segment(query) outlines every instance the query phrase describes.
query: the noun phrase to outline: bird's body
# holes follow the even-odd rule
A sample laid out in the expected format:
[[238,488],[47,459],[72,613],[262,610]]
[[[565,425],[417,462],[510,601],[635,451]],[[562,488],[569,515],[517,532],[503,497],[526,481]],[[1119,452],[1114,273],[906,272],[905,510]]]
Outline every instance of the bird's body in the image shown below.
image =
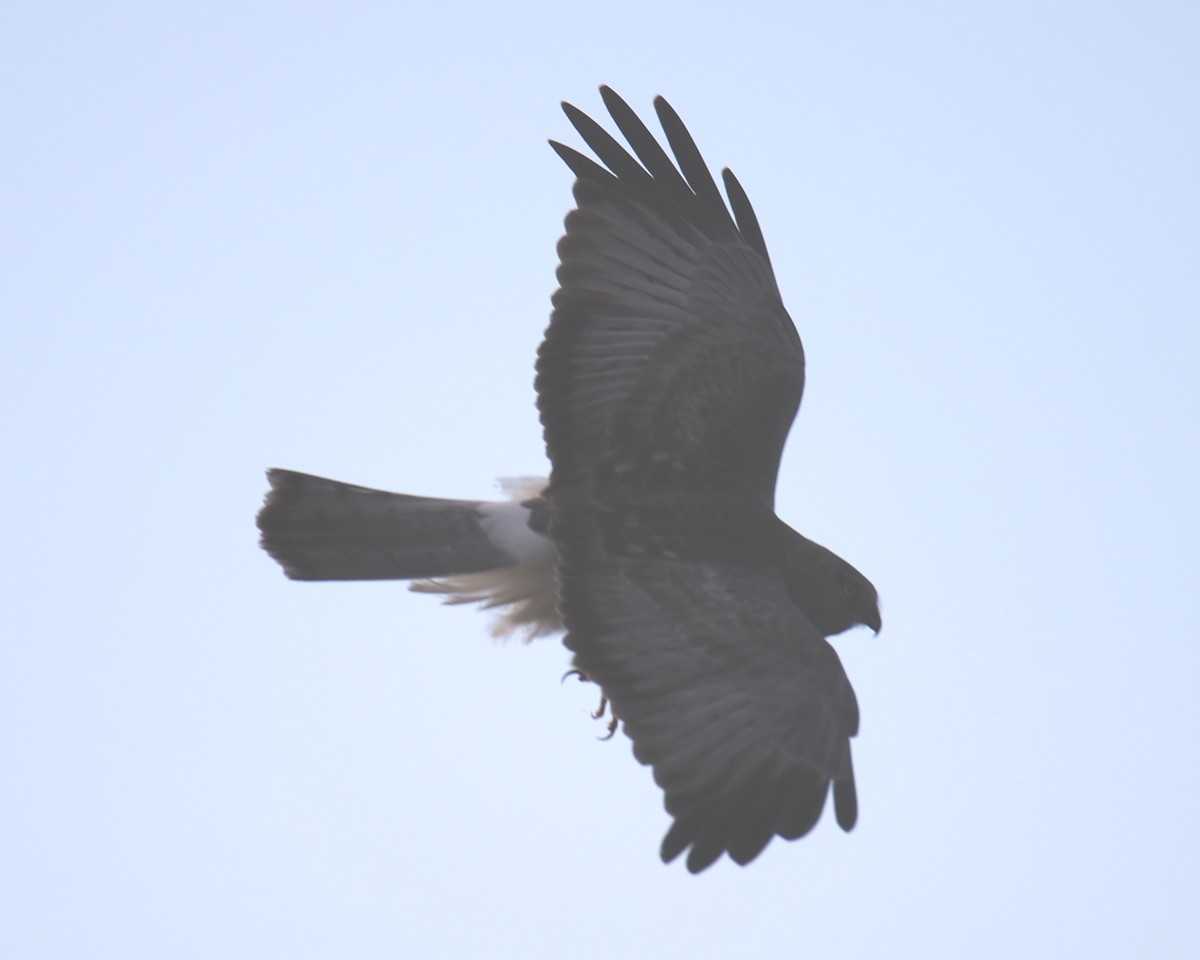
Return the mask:
[[736,178],[724,171],[729,210],[681,121],[661,97],[654,102],[676,160],[672,160],[623,100],[602,87],[606,105],[638,159],[577,109],[564,104],[568,117],[607,169],[562,144],[551,144],[576,174],[576,208],[567,217],[552,318],[537,359],[538,406],[552,468],[550,481],[531,481],[506,505],[437,500],[389,494],[284,471],[270,471],[272,489],[259,519],[265,548],[297,579],[416,579],[417,588],[507,609],[501,628],[536,634],[564,628],[576,669],[598,684],[643,762],[652,766],[674,820],[662,847],[665,861],[690,848],[687,867],[697,873],[726,852],[738,863],[750,862],[775,834],[793,840],[813,827],[832,783],[837,821],[847,831],[856,821],[857,805],[849,741],[859,727],[856,699],[828,637],[859,623],[880,629],[876,590],[855,568],[778,520],[772,504],[781,452],[803,390],[805,357],[799,336],[781,301],[758,222]]

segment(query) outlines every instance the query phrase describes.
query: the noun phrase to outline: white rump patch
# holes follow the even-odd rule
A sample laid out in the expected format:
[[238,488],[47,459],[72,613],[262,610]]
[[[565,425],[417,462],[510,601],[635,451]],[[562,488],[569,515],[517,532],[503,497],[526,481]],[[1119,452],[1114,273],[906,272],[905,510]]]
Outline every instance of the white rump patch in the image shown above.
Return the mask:
[[521,502],[538,497],[549,481],[544,478],[501,478],[499,484],[509,501],[479,503],[480,526],[494,545],[514,559],[514,565],[486,571],[412,583],[410,589],[417,592],[443,594],[447,604],[479,603],[485,609],[504,608],[493,624],[491,633],[499,639],[521,633],[525,642],[561,631],[563,626],[557,607],[557,593],[555,577],[555,551],[550,540],[529,528],[530,511]]

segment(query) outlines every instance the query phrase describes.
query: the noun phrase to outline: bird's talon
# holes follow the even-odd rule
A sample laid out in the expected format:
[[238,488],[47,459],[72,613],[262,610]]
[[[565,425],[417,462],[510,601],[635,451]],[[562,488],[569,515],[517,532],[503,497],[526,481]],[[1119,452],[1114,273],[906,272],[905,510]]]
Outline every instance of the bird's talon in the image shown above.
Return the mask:
[[612,739],[617,729],[618,723],[618,718],[614,715],[610,718],[607,734],[599,738],[600,740],[605,741]]

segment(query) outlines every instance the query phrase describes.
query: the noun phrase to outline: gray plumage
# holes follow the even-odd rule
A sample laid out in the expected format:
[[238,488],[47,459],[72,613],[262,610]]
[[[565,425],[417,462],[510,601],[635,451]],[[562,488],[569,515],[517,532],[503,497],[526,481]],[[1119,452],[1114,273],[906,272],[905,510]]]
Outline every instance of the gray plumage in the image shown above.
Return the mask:
[[265,548],[297,579],[429,578],[415,588],[509,609],[501,629],[541,633],[563,627],[577,669],[599,685],[642,763],[651,765],[674,821],[660,850],[666,862],[687,851],[687,869],[698,873],[725,853],[741,865],[753,860],[775,835],[794,840],[813,828],[832,789],[835,818],[846,831],[857,822],[857,800],[849,741],[858,732],[858,704],[836,653],[825,638],[859,624],[881,629],[877,594],[869,580],[834,553],[798,534],[774,515],[774,496],[780,456],[804,388],[805,352],[780,297],[758,221],[736,177],[724,170],[728,207],[684,125],[662,97],[654,102],[674,160],[617,94],[601,87],[602,98],[633,154],[582,112],[564,103],[566,115],[604,166],[559,143],[551,144],[576,175],[576,208],[567,216],[552,318],[537,359],[538,407],[552,469],[548,486],[537,480],[509,505],[445,501],[388,494],[283,471],[271,471],[272,490],[259,519]]
[[637,159],[579,110],[565,105],[567,116],[605,167],[558,143],[552,146],[578,176],[562,242],[553,316],[537,360],[538,403],[553,471],[546,495],[559,562],[560,605],[576,667],[600,684],[642,762],[652,766],[674,823],[662,846],[667,862],[688,849],[688,870],[702,871],[724,852],[746,864],[777,834],[792,840],[812,828],[832,783],[836,820],[847,831],[857,822],[857,801],[848,739],[858,732],[858,705],[835,651],[823,638],[859,622],[880,629],[876,590],[858,571],[778,521],[772,507],[780,456],[803,391],[805,359],[800,339],[782,303],[757,219],[738,181],[727,169],[723,175],[732,215],[684,125],[662,97],[654,102],[676,162],[615,92],[602,87],[604,102]]
[[512,565],[516,560],[495,545],[480,527],[482,503],[421,497],[381,491],[281,469],[271,469],[267,475],[272,489],[258,519],[263,546],[293,580],[387,580],[426,578],[483,571]]

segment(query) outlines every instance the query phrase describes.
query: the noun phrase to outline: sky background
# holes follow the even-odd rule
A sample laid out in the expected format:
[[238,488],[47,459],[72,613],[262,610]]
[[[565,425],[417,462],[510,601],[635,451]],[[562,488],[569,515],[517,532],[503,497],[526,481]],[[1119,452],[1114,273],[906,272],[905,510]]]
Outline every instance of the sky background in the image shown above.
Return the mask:
[[[1200,935],[1198,636],[1200,435],[1200,8],[1194,2],[885,2],[506,4],[9,2],[0,11],[0,492],[0,956],[15,958],[725,957],[729,956],[1190,958]],[[611,83],[652,125],[652,96],[671,99],[714,169],[731,165],[752,198],[808,356],[808,391],[783,461],[778,508],[785,520],[849,559],[880,587],[884,632],[853,631],[836,641],[864,713],[855,749],[861,820],[848,836],[828,816],[803,841],[774,843],[747,869],[724,860],[698,878],[658,861],[662,796],[623,738],[599,743],[594,687],[559,680],[569,663],[561,643],[495,644],[484,616],[388,585],[289,583],[255,543],[266,467],[285,467],[411,493],[487,499],[497,477],[545,472],[531,366],[546,320],[571,176],[544,141],[580,142],[557,106],[565,98],[605,122],[598,84]]]

